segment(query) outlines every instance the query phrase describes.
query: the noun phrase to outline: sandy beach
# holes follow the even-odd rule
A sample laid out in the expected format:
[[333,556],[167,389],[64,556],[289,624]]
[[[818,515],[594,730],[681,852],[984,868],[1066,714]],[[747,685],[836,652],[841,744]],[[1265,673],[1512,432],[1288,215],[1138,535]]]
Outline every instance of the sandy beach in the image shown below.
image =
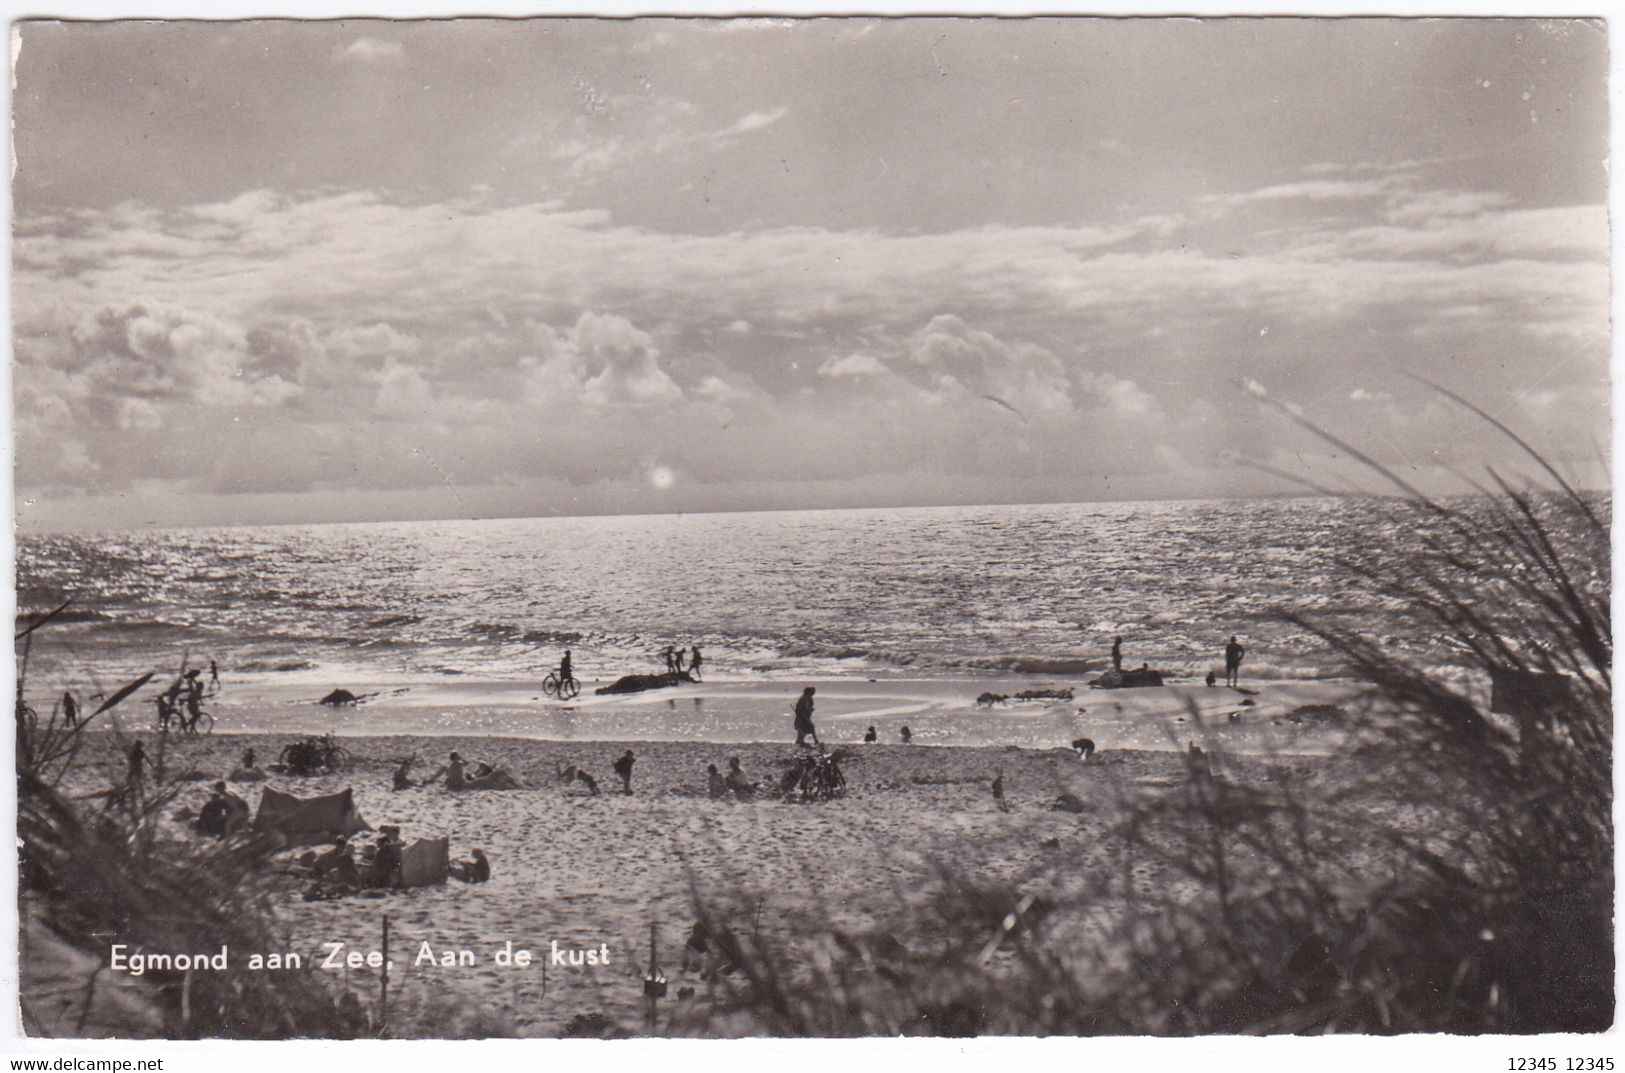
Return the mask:
[[[264,785],[307,796],[353,787],[360,811],[371,825],[399,824],[406,840],[449,835],[453,859],[481,847],[493,862],[491,881],[307,902],[301,880],[278,879],[274,899],[285,948],[318,965],[339,942],[345,954],[379,949],[386,913],[391,928],[391,1011],[402,1022],[433,1016],[432,1034],[561,1035],[578,1015],[599,1014],[629,1032],[646,1031],[641,979],[648,965],[650,924],[658,925],[657,958],[672,988],[655,1030],[680,1033],[708,990],[699,964],[683,967],[683,942],[695,918],[694,897],[754,908],[749,926],[792,939],[812,921],[855,933],[888,935],[912,950],[937,938],[920,932],[918,910],[945,872],[979,883],[1007,883],[1074,906],[1107,869],[1121,868],[1120,849],[1107,835],[1133,803],[1181,791],[1190,778],[1182,753],[1108,749],[1086,764],[1068,749],[845,744],[846,796],[826,803],[712,800],[706,795],[706,765],[738,756],[750,777],[771,785],[797,750],[788,743],[554,742],[491,737],[353,736],[343,740],[356,762],[341,774],[235,785],[252,807]],[[452,751],[505,766],[524,784],[520,790],[452,793],[437,785],[392,792],[389,771],[400,758],[416,754],[420,777]],[[289,737],[218,735],[169,743],[169,770],[223,776],[250,745],[265,763]],[[1345,781],[1355,772],[1349,760],[1291,756],[1228,759],[1227,774],[1253,787],[1289,779],[1309,788]],[[1080,949],[1103,936],[1129,907],[1122,900],[1095,904],[1049,923]],[[94,734],[75,781],[87,786],[121,779],[124,766],[112,735]],[[1135,864],[1132,881],[1146,896],[1172,893],[1158,863]],[[628,746],[637,754],[632,796],[622,795],[609,764]],[[377,994],[376,969],[330,969],[369,1000]],[[555,943],[561,951],[607,951],[604,965],[548,965]],[[602,792],[596,797],[556,775],[568,763],[593,773]],[[493,956],[509,942],[536,957],[526,968],[498,966]],[[171,812],[198,807],[208,797],[207,781],[183,790]],[[1084,801],[1081,815],[1050,809],[1062,792]],[[989,790],[1000,773],[1010,811],[1000,811]],[[441,966],[439,957],[470,950],[474,964]],[[1372,800],[1369,809],[1392,809],[1396,803]],[[192,837],[175,821],[174,837]]]

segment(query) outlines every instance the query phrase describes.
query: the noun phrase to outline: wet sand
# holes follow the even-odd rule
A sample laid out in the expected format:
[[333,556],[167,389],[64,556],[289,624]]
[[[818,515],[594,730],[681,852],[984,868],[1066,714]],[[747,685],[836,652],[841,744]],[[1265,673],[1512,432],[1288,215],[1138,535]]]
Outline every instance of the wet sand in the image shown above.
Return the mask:
[[[796,697],[806,684],[817,687],[816,722],[824,739],[857,743],[872,724],[883,742],[898,743],[902,726],[910,726],[916,744],[1055,747],[1084,736],[1110,749],[1179,750],[1210,728],[1232,753],[1325,752],[1341,743],[1333,723],[1292,721],[1292,713],[1305,706],[1332,705],[1351,710],[1371,703],[1367,689],[1351,681],[1262,680],[1244,682],[1242,691],[1177,681],[1161,688],[1102,690],[1087,687],[1094,674],[916,679],[747,679],[710,681],[625,695],[597,695],[593,690],[607,682],[584,681],[581,695],[567,704],[546,699],[537,681],[445,677],[364,681],[270,675],[239,682],[227,674],[225,690],[210,703],[218,719],[214,733],[480,735],[567,741],[773,742],[786,740]],[[331,708],[315,702],[339,686],[365,699],[359,705]],[[151,724],[151,704],[120,711],[123,724],[136,729]],[[1070,691],[1072,699],[1014,700],[1023,691]],[[986,707],[977,703],[985,693],[1012,698]]]

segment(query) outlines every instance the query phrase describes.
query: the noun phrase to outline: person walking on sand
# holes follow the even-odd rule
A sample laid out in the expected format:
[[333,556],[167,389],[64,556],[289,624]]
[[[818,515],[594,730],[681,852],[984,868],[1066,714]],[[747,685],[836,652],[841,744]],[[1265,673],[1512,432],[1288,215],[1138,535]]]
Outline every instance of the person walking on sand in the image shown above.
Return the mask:
[[1002,770],[996,772],[995,776],[992,782],[992,793],[998,808],[1002,811],[1009,812],[1009,807],[1004,794],[1004,785],[1002,777]]
[[814,705],[813,696],[816,688],[810,686],[805,688],[794,709],[794,727],[796,734],[796,744],[804,747],[807,736],[811,735],[814,745],[820,745],[812,720]]
[[1245,653],[1243,646],[1239,643],[1236,636],[1232,634],[1225,648],[1225,661],[1226,685],[1235,688],[1239,682],[1239,669]]
[[65,691],[62,700],[62,711],[65,726],[71,728],[77,725],[78,721],[79,706],[71,691]]
[[1122,640],[1121,636],[1116,636],[1111,649],[1111,658],[1114,671],[1122,672],[1122,654],[1121,652]]
[[690,677],[698,680],[700,676],[702,661],[702,656],[701,651],[697,645],[693,645],[690,650],[689,671]]
[[632,795],[631,780],[635,757],[632,750],[628,749],[622,756],[613,763],[612,767],[616,774],[620,777],[623,784],[623,794]]

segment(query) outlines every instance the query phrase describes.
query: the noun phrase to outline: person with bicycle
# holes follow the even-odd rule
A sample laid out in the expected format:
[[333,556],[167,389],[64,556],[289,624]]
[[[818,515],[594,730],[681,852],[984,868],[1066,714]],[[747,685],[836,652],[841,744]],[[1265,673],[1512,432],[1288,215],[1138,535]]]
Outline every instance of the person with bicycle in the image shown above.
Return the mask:
[[544,680],[542,688],[544,695],[569,700],[579,693],[579,684],[573,674],[571,651],[566,650],[561,659],[557,670],[549,673]]

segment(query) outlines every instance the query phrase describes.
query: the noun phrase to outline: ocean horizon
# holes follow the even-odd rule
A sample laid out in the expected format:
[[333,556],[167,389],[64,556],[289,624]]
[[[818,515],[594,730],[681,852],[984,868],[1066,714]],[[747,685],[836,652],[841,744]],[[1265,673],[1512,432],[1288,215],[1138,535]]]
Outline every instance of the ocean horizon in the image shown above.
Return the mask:
[[[1128,665],[1146,662],[1177,677],[1205,675],[1231,634],[1243,636],[1255,675],[1315,680],[1342,673],[1335,655],[1284,616],[1321,614],[1385,639],[1392,628],[1383,596],[1354,584],[1341,564],[1364,549],[1389,544],[1400,555],[1415,532],[1402,521],[1413,507],[1383,497],[1296,497],[1237,500],[1177,500],[303,524],[21,535],[17,544],[19,623],[72,598],[73,604],[36,638],[35,667],[93,657],[106,672],[138,672],[191,652],[238,676],[320,671],[383,680],[441,675],[539,679],[569,647],[581,672],[610,677],[659,667],[664,646],[702,647],[708,674],[726,677],[923,676],[1072,672],[1104,665],[1113,637],[1123,636]],[[1426,637],[1395,638],[1441,660]]]

